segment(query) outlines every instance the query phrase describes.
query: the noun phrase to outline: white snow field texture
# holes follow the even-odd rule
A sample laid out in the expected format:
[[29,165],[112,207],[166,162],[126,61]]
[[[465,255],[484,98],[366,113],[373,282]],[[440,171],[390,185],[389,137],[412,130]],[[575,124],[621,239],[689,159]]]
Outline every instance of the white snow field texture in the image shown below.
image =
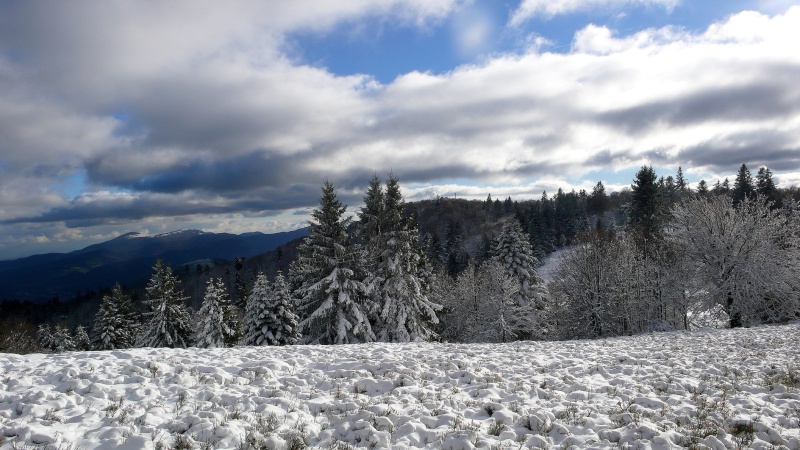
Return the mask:
[[228,349],[142,349],[25,355],[0,354],[0,448],[84,449],[217,448],[337,449],[362,448],[526,449],[531,448],[724,448],[800,449],[800,323],[744,329],[660,333],[589,341],[517,342],[506,344],[368,344],[329,346],[247,347]]

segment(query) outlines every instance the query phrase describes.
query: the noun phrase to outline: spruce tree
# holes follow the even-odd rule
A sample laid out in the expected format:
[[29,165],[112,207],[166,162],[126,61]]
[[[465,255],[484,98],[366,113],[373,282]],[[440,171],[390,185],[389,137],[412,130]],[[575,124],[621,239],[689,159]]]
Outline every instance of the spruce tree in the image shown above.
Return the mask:
[[150,279],[146,288],[147,298],[144,302],[148,309],[144,314],[144,322],[137,340],[138,346],[149,347],[163,347],[180,348],[189,346],[192,332],[191,314],[186,304],[186,298],[181,293],[178,279],[172,272],[171,268],[159,259],[153,268],[154,272]]
[[373,174],[364,197],[365,206],[361,210],[359,214],[361,233],[368,247],[377,242],[377,237],[381,235],[381,230],[385,220],[384,215],[384,196],[383,187],[380,179],[377,174]]
[[47,324],[40,324],[37,330],[37,338],[40,348],[50,351],[53,345],[53,332],[51,327]]
[[280,274],[276,275],[275,283],[271,286],[265,275],[261,273],[257,277],[251,293],[248,298],[246,315],[244,345],[262,346],[269,345],[292,345],[299,341],[301,337],[298,324],[299,320],[293,309],[293,303],[285,278]]
[[99,309],[95,317],[95,321],[92,330],[92,347],[97,350],[108,350],[128,348],[134,346],[138,326],[135,314],[129,297],[123,293],[121,285],[116,283],[110,295],[104,296]]
[[598,182],[593,188],[591,193],[587,199],[587,210],[588,214],[593,215],[601,216],[611,207],[611,203],[605,191],[605,188],[602,182]]
[[679,165],[675,182],[677,189],[681,192],[685,192],[688,188],[688,186],[685,180],[682,169]]
[[82,351],[86,351],[91,350],[92,347],[90,339],[84,327],[79,325],[75,328],[74,335],[74,346],[75,350]]
[[326,181],[323,186],[320,207],[314,210],[309,225],[310,234],[298,248],[298,255],[291,267],[290,277],[293,281],[293,292],[302,320],[299,325],[305,343],[342,344],[374,341],[375,337],[368,319],[366,303],[368,299],[367,289],[363,281],[361,250],[352,242],[347,229],[353,218],[343,216],[347,209],[337,197],[332,183]]
[[737,174],[737,176],[734,182],[734,187],[732,193],[734,207],[746,198],[753,197],[756,192],[751,173],[745,164],[742,164]]
[[73,351],[76,349],[73,337],[68,328],[60,324],[55,327],[49,349],[55,353],[62,353],[68,351]]
[[514,220],[506,223],[494,242],[493,253],[494,257],[505,271],[505,276],[517,281],[519,288],[513,298],[517,306],[526,313],[526,317],[515,317],[516,336],[528,338],[538,334],[534,329],[538,320],[538,316],[544,306],[542,300],[543,282],[536,272],[539,262],[534,253],[527,236],[523,231],[518,222]]
[[247,300],[247,291],[244,279],[244,257],[236,257],[234,260],[235,277],[234,282],[234,290],[235,298],[232,302],[237,308],[244,308]]
[[240,328],[233,306],[229,300],[226,287],[222,279],[212,279],[208,281],[202,305],[195,315],[196,328],[193,337],[193,342],[195,346],[203,348],[214,348],[229,347],[235,345],[241,336],[239,328]]
[[631,200],[628,211],[628,222],[629,228],[640,231],[644,237],[648,238],[658,233],[660,228],[663,217],[662,206],[662,197],[660,194],[656,174],[651,166],[643,166],[636,175],[633,183],[631,187]]
[[271,310],[272,304],[271,300],[272,292],[272,288],[267,278],[263,273],[259,273],[256,278],[247,300],[244,324],[244,332],[243,345],[255,346],[270,345],[270,340],[273,336],[268,326],[268,321],[273,313]]
[[436,313],[442,307],[430,301],[425,294],[425,289],[418,275],[421,255],[417,248],[418,234],[411,221],[404,217],[404,203],[397,178],[390,174],[386,184],[384,199],[384,221],[374,246],[379,251],[374,272],[368,280],[368,285],[373,300],[380,308],[376,329],[378,340],[386,342],[403,342],[429,340],[436,336],[430,326],[439,322]]
[[507,222],[503,227],[501,232],[495,240],[493,248],[493,256],[500,261],[506,272],[506,276],[517,279],[520,284],[520,291],[516,298],[520,304],[529,304],[537,298],[539,293],[537,288],[542,282],[536,272],[539,262],[534,253],[528,238],[517,221],[513,220]]
[[759,168],[756,177],[756,193],[770,201],[774,202],[778,200],[778,191],[774,181],[771,170],[765,166]]
[[700,180],[697,187],[697,194],[701,196],[704,196],[708,194],[709,190],[708,191],[708,186],[705,180]]

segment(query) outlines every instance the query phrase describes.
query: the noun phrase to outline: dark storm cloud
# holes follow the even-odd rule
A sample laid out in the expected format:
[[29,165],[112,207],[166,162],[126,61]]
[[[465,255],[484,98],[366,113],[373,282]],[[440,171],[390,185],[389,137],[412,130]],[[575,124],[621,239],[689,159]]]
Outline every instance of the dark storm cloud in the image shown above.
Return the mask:
[[708,141],[686,149],[681,152],[681,159],[685,159],[692,166],[709,168],[717,172],[733,171],[743,163],[752,168],[764,165],[775,171],[795,171],[800,170],[800,147],[786,147],[782,146],[770,147],[769,141],[752,142],[744,144],[735,142],[713,141]]
[[[728,121],[765,120],[793,115],[800,111],[800,85],[787,79],[773,80],[766,75],[763,82],[739,86],[707,89],[673,99],[647,103],[629,108],[602,113],[596,118],[599,122],[611,127],[624,129],[628,133],[639,134],[648,132],[653,127],[663,125],[674,127],[699,124],[711,121]],[[800,67],[791,67],[790,73],[794,73],[800,80]]]
[[290,157],[282,155],[267,155],[263,152],[259,151],[227,159],[211,160],[197,160],[178,163],[131,180],[118,172],[104,172],[103,160],[96,161],[88,166],[88,173],[91,180],[138,191],[166,193],[177,193],[189,190],[200,190],[222,194],[273,186],[284,186],[291,183],[297,162]]

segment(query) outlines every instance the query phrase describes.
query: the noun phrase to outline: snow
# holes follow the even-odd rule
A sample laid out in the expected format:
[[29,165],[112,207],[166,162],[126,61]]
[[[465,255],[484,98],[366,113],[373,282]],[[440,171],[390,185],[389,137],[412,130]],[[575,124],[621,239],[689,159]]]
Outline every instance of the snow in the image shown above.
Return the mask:
[[496,344],[377,343],[333,346],[248,347],[229,349],[141,349],[25,355],[0,354],[0,450],[38,445],[42,448],[125,449],[180,448],[335,448],[361,447],[374,448],[632,448],[665,449],[685,447],[732,448],[742,447],[800,449],[800,323],[746,329],[659,333],[601,340]]
[[562,248],[555,251],[543,258],[542,265],[537,269],[537,273],[542,279],[546,283],[551,281],[555,278],[555,274],[563,259],[563,258],[570,248]]

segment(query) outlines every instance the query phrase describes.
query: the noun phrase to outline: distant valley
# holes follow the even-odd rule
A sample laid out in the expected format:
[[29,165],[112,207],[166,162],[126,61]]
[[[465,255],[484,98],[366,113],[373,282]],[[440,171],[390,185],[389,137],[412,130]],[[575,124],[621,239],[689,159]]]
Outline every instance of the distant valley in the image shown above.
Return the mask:
[[198,263],[216,260],[231,260],[237,257],[249,257],[273,250],[293,240],[308,235],[306,228],[295,231],[267,234],[257,232],[244,234],[212,233],[195,230],[184,230],[153,236],[143,236],[136,233],[128,233],[111,240],[68,253],[49,253],[0,262],[0,298],[36,301],[44,301],[58,295],[62,299],[72,298],[78,292],[112,286],[116,281],[129,286],[145,284],[156,259],[160,258],[177,269],[189,265],[193,270]]

